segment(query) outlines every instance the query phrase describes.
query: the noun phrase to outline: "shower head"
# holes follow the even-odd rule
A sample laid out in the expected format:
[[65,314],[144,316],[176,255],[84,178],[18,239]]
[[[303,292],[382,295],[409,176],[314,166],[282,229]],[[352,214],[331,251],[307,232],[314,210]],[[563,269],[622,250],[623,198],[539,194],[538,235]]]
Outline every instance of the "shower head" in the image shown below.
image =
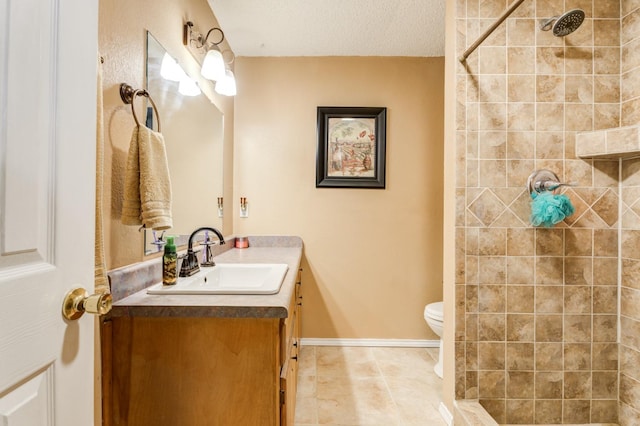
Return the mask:
[[554,36],[559,37],[563,37],[568,35],[575,31],[582,23],[584,21],[585,15],[584,11],[580,9],[573,9],[560,16],[556,16],[541,22],[540,28],[544,31],[552,30]]

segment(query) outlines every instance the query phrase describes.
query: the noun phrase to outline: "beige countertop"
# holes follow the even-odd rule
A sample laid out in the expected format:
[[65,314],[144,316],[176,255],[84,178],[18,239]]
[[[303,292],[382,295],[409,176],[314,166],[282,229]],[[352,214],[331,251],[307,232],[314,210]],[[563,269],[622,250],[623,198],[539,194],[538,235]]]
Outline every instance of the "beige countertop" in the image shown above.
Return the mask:
[[134,316],[157,317],[216,317],[239,318],[284,318],[288,316],[288,307],[294,292],[302,255],[302,247],[300,243],[300,247],[251,247],[244,249],[231,249],[214,257],[214,262],[225,263],[287,263],[289,267],[279,292],[272,295],[148,295],[145,288],[114,303],[111,313],[111,317]]

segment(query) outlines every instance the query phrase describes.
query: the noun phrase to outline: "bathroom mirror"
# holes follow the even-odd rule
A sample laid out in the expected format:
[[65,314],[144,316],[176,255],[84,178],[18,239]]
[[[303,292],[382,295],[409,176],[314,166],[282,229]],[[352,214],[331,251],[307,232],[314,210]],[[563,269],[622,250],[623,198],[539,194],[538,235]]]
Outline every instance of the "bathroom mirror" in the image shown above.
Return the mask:
[[[145,230],[144,253],[148,255],[163,250],[162,244],[154,244],[154,240],[169,235],[179,236],[176,240],[177,244],[186,244],[186,239],[193,230],[201,226],[212,226],[222,230],[223,219],[218,214],[218,197],[222,197],[223,191],[223,114],[204,93],[194,96],[186,96],[179,93],[177,82],[164,79],[160,73],[162,61],[166,51],[163,46],[147,31],[146,87],[158,109],[161,132],[164,136],[172,188],[172,205],[173,227],[164,233],[157,231]],[[147,123],[151,125],[151,115],[147,109]],[[157,123],[153,122],[153,128],[157,127]]]

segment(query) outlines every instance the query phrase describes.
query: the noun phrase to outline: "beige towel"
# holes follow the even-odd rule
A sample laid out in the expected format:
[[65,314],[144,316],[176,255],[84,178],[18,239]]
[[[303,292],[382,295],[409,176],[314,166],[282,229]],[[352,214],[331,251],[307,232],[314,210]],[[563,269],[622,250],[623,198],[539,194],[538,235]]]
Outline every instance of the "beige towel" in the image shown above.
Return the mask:
[[106,265],[104,247],[103,214],[102,210],[103,188],[104,157],[103,116],[103,98],[102,75],[102,62],[99,54],[98,56],[97,71],[97,105],[96,138],[96,180],[95,219],[95,238],[94,257],[95,261],[94,272],[94,292],[101,293],[109,292],[109,288],[106,270]]
[[163,135],[144,126],[138,126],[133,129],[125,174],[125,187],[124,200],[121,220],[124,225],[143,225],[149,229],[163,230],[172,227],[171,206],[171,185]]

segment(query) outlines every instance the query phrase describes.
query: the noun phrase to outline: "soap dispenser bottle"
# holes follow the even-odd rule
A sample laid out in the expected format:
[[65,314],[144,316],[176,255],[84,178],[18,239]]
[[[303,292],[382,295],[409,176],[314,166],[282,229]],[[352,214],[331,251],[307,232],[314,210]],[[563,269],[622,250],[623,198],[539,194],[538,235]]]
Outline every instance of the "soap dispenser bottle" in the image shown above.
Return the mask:
[[163,263],[163,285],[175,285],[177,282],[177,254],[176,247],[174,243],[174,237],[170,236],[167,236],[167,240],[164,248]]

